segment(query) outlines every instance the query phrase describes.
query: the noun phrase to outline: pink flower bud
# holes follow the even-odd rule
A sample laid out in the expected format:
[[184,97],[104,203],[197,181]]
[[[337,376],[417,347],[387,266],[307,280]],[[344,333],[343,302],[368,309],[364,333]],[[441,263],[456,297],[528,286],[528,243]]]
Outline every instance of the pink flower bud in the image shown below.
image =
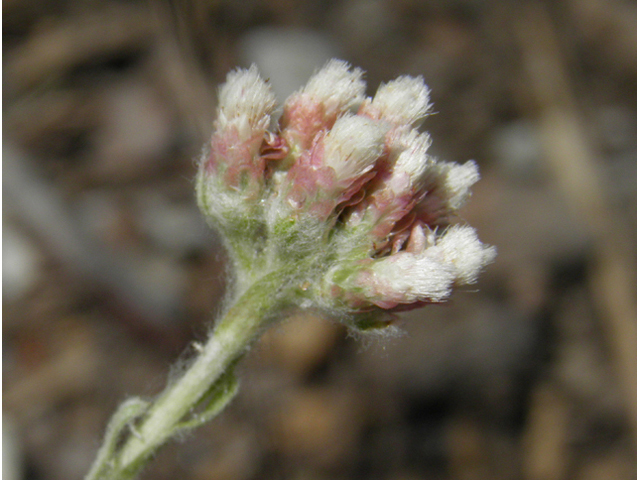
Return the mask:
[[220,88],[219,95],[218,115],[215,124],[216,128],[223,129],[234,126],[238,132],[240,140],[247,140],[258,134],[262,135],[268,129],[271,119],[271,113],[276,103],[276,98],[267,82],[262,79],[256,66],[252,65],[248,70],[239,69],[228,74],[226,81]]
[[226,83],[221,86],[219,93],[219,102],[209,153],[201,165],[205,172],[216,173],[226,186],[233,189],[245,189],[254,190],[254,195],[259,190],[264,172],[264,160],[260,154],[260,149],[271,121],[271,114],[276,102],[275,97],[267,83],[261,78],[255,65],[249,69],[234,71],[228,74]]

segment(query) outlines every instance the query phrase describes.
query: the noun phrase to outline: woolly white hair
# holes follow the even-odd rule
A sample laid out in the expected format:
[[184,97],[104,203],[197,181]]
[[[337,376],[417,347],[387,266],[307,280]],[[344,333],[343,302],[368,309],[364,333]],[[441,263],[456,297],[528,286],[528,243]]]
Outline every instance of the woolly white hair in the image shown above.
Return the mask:
[[445,207],[448,212],[456,212],[464,205],[471,194],[470,188],[478,181],[480,177],[477,165],[474,161],[470,160],[461,165],[453,162],[434,162],[430,164],[425,174],[425,181],[431,193],[426,197],[425,201],[427,205],[431,203],[441,205],[433,207],[437,210],[438,208]]

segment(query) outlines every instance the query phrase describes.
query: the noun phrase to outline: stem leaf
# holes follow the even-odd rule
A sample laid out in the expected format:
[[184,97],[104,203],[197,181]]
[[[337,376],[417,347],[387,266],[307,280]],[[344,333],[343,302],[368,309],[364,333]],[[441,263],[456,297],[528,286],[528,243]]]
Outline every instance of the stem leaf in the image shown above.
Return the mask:
[[194,409],[190,414],[188,419],[176,425],[173,431],[172,435],[185,433],[206,423],[218,415],[235,396],[239,388],[239,383],[231,367],[230,370],[226,373],[216,382],[212,386],[203,396]]
[[117,468],[113,461],[115,451],[121,438],[125,428],[131,425],[133,421],[142,416],[149,407],[149,403],[139,398],[135,397],[129,399],[122,403],[113,416],[107,427],[103,444],[99,451],[92,467],[84,480],[95,480],[107,478],[111,471]]

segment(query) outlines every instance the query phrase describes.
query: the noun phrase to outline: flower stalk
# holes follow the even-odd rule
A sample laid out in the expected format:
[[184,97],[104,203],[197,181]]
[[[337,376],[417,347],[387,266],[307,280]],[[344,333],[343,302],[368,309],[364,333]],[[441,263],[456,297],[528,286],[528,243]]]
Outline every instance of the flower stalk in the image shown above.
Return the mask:
[[177,434],[193,429],[215,416],[233,397],[237,391],[237,383],[233,375],[233,367],[263,330],[274,317],[283,294],[283,280],[288,277],[288,272],[275,272],[259,281],[239,298],[218,323],[206,344],[200,347],[198,355],[181,378],[168,386],[152,405],[140,399],[130,399],[120,409],[120,417],[116,418],[110,433],[111,441],[103,455],[98,457],[86,479],[123,480],[133,479],[162,445]]
[[212,226],[222,234],[234,273],[233,300],[188,368],[152,404],[135,398],[124,403],[112,419],[97,458],[86,480],[132,480],[162,445],[176,435],[199,426],[217,415],[238,391],[233,368],[264,329],[296,309],[313,310],[358,332],[391,332],[392,312],[445,301],[455,287],[474,283],[482,269],[493,260],[496,250],[480,243],[473,227],[452,223],[479,176],[474,161],[460,165],[440,162],[426,153],[431,143],[429,136],[416,129],[430,110],[428,90],[421,78],[403,77],[381,86],[373,98],[366,98],[362,71],[334,59],[310,79],[307,85],[287,99],[278,124],[274,116],[276,100],[267,82],[260,77],[256,67],[231,72],[219,92],[219,104],[210,145],[200,162],[196,185],[198,205]]

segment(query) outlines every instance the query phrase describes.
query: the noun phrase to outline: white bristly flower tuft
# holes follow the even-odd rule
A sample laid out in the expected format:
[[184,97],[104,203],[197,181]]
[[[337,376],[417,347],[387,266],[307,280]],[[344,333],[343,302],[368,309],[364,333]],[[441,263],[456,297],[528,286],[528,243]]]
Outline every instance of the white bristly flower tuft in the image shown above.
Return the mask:
[[402,146],[403,150],[398,156],[393,167],[393,172],[402,172],[407,174],[415,187],[419,186],[425,181],[425,177],[428,169],[435,161],[427,155],[427,151],[431,144],[430,136],[426,133],[419,133],[415,128],[402,133],[398,143]]
[[352,70],[348,62],[331,59],[322,69],[312,76],[301,92],[324,104],[325,113],[327,117],[337,116],[359,106],[364,99],[366,84],[362,78],[363,72],[359,67]]
[[276,99],[269,84],[262,79],[256,66],[252,65],[248,70],[239,69],[228,74],[226,83],[222,85],[219,91],[219,97],[217,127],[223,129],[229,124],[234,124],[238,127],[241,138],[248,138],[260,130],[266,130],[269,126],[271,118],[271,113],[276,104]]
[[478,168],[475,162],[471,160],[462,165],[450,162],[435,162],[427,170],[424,183],[428,193],[417,206],[416,213],[421,222],[431,225],[446,226],[449,222],[451,216],[464,206],[471,194],[470,188],[479,180]]
[[409,304],[417,302],[440,302],[450,295],[452,284],[455,278],[453,269],[442,261],[434,252],[428,250],[420,255],[405,252],[401,252],[386,258],[374,262],[371,268],[372,276],[363,276],[358,285],[364,289],[366,297],[377,304],[394,306],[398,304]]
[[[399,220],[410,212],[422,195],[429,170],[436,164],[435,160],[426,153],[431,143],[429,135],[407,127],[395,129],[386,139],[389,156],[385,166],[386,171],[373,180],[367,189],[367,193],[363,200],[345,213],[344,220],[346,228],[356,228],[360,225],[367,224],[367,241],[373,241],[380,246],[387,245],[391,233]],[[348,246],[353,243],[352,239],[347,239]]]
[[446,188],[449,193],[449,208],[454,211],[459,209],[464,205],[470,194],[470,189],[480,178],[477,164],[471,160],[463,164],[448,163],[449,168],[447,173],[445,182]]
[[362,79],[363,72],[359,69],[352,69],[347,62],[336,60],[331,60],[309,80],[303,88],[290,96],[285,103],[280,124],[283,139],[287,142],[291,155],[289,160],[295,160],[306,150],[310,149],[316,136],[331,129],[338,117],[356,110],[364,100],[365,83]]
[[401,251],[374,261],[363,268],[345,281],[347,288],[355,292],[355,296],[384,308],[392,308],[400,304],[440,302],[449,296],[453,287],[474,283],[483,267],[495,258],[495,249],[484,245],[479,241],[473,227],[456,225],[447,230],[440,238],[434,238],[433,232],[417,227],[413,229],[407,251]]
[[381,85],[370,104],[363,106],[363,112],[376,118],[383,118],[397,125],[409,125],[416,128],[428,114],[431,108],[428,89],[422,77],[402,76],[386,84]]
[[347,115],[338,119],[332,129],[324,140],[324,159],[325,165],[331,167],[335,172],[338,180],[352,178],[366,173],[372,169],[383,151],[384,139],[386,131],[385,126],[364,117],[353,115]]
[[441,249],[443,255],[446,262],[454,268],[456,283],[458,285],[463,285],[475,283],[483,267],[493,261],[497,252],[494,247],[484,245],[480,242],[474,229],[467,225],[455,225],[450,228],[442,237],[437,244],[437,248]]

